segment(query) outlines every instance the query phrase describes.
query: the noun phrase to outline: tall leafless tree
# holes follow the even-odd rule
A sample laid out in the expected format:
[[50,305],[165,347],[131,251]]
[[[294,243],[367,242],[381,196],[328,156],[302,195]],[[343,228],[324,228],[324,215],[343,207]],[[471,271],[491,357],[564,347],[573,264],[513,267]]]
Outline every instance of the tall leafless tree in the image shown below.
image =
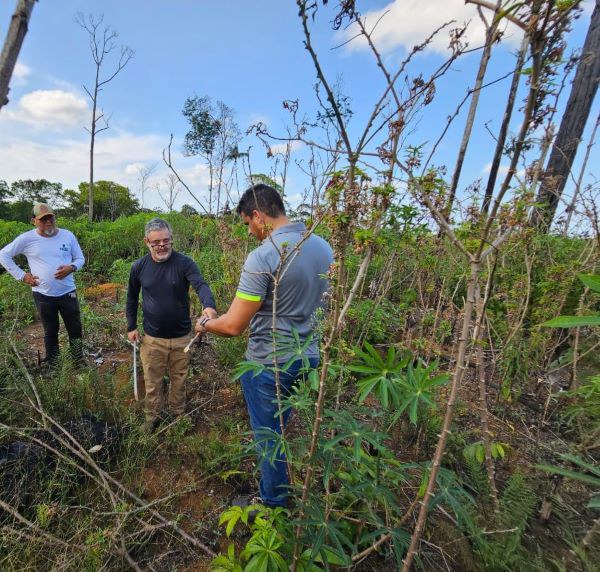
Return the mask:
[[553,146],[537,197],[537,202],[540,206],[533,211],[532,223],[543,231],[547,231],[551,225],[572,167],[600,80],[600,0],[596,0],[594,9],[569,97],[556,139]]
[[9,102],[8,96],[10,80],[25,36],[28,30],[28,24],[36,0],[18,0],[17,6],[13,15],[7,34],[0,57],[0,109]]
[[144,202],[145,198],[145,194],[148,189],[148,185],[149,179],[154,172],[157,166],[156,163],[147,166],[143,165],[138,168],[138,179],[140,187],[140,200],[141,208],[144,208],[145,204]]
[[168,212],[172,212],[174,205],[175,201],[181,190],[177,176],[172,173],[170,173],[164,178],[164,182],[167,190],[163,193],[157,185],[157,190],[159,195],[165,206]]
[[[107,25],[103,25],[103,15],[96,17],[90,14],[87,18],[81,13],[77,13],[76,22],[88,33],[90,49],[95,68],[95,77],[93,87],[90,89],[84,85],[84,89],[92,101],[92,112],[90,129],[86,129],[90,135],[90,157],[89,180],[88,213],[89,221],[93,220],[94,168],[94,149],[96,135],[109,128],[108,119],[103,111],[98,111],[98,103],[99,95],[106,85],[114,79],[124,68],[134,55],[134,51],[129,47],[120,45],[120,56],[112,70],[105,75],[102,75],[102,69],[107,57],[117,49],[116,39],[118,38],[118,32]],[[99,121],[103,121],[103,126],[99,126]]]

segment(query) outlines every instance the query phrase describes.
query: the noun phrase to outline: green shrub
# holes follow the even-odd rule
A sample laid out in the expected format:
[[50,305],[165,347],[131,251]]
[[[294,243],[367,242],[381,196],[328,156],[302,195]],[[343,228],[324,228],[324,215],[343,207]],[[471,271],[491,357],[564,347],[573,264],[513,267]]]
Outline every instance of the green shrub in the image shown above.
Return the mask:
[[372,344],[391,343],[394,334],[403,324],[403,320],[401,320],[399,306],[385,299],[379,302],[368,299],[356,301],[351,307],[348,312],[349,331],[354,332],[364,332],[365,340]]

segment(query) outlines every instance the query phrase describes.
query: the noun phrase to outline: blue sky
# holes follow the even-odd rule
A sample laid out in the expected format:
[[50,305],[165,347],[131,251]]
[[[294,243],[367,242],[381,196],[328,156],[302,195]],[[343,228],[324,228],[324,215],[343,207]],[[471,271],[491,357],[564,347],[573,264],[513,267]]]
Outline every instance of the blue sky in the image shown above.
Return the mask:
[[[90,105],[82,86],[91,84],[93,69],[85,32],[74,22],[77,12],[104,14],[104,21],[119,31],[119,41],[136,50],[134,59],[101,95],[100,105],[111,118],[111,128],[98,136],[95,179],[111,179],[139,192],[139,167],[157,164],[149,186],[161,185],[166,172],[160,154],[174,133],[173,159],[187,183],[201,196],[207,186],[207,170],[198,158],[183,158],[180,144],[188,127],[180,112],[187,96],[208,95],[232,107],[242,131],[257,121],[264,121],[274,133],[284,134],[290,118],[281,106],[284,99],[299,99],[301,112],[314,117],[317,105],[313,89],[316,75],[304,45],[295,2],[288,0],[221,1],[197,0],[109,0],[40,0],[36,5],[11,87],[10,102],[0,113],[0,179],[46,178],[72,188],[87,178],[87,134],[83,127],[89,123]],[[359,9],[374,22],[386,10],[375,37],[387,64],[393,68],[410,48],[440,23],[453,18],[460,22],[473,18],[468,38],[474,47],[481,36],[481,27],[473,9],[461,0],[375,0],[358,2]],[[321,9],[315,22],[314,39],[327,74],[333,80],[339,78],[354,111],[352,135],[356,136],[384,86],[371,54],[356,42],[334,50],[351,32],[331,31],[333,8]],[[477,53],[459,60],[439,84],[436,99],[415,122],[409,143],[430,145],[438,136],[447,118],[473,81],[479,57]],[[461,187],[484,175],[494,143],[484,124],[497,131],[508,86],[507,80],[485,91]],[[512,53],[519,41],[518,31],[507,29],[505,42],[493,58],[489,79],[501,76],[512,68]],[[426,75],[446,57],[447,35],[441,35],[432,47],[415,59],[410,71]],[[453,165],[464,122],[465,109],[436,153],[435,163]],[[250,151],[253,171],[267,173],[273,167],[256,137],[246,137],[239,148]],[[292,164],[286,190],[291,202],[296,204],[309,183],[303,172]],[[585,13],[574,28],[571,47],[580,47],[589,21],[589,1]],[[0,2],[0,31],[5,32],[16,2]],[[146,192],[145,206],[161,206],[160,196],[152,189]],[[307,148],[297,147],[292,159],[306,158]],[[183,192],[175,204],[194,203]],[[598,165],[598,154],[595,150],[590,172]],[[591,118],[595,119],[600,105],[596,100]]]

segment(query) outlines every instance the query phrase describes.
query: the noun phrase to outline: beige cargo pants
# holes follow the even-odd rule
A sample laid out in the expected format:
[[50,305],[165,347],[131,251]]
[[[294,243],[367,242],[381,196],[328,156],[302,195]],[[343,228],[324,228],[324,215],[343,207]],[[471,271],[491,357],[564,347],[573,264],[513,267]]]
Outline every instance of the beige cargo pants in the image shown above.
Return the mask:
[[188,368],[191,354],[183,351],[191,338],[190,334],[182,337],[169,339],[153,337],[146,334],[142,339],[140,351],[142,366],[144,371],[146,419],[152,421],[157,419],[164,409],[164,376],[168,375],[170,383],[169,392],[169,405],[170,413],[174,415],[180,415],[184,413],[186,396],[185,383],[188,373]]

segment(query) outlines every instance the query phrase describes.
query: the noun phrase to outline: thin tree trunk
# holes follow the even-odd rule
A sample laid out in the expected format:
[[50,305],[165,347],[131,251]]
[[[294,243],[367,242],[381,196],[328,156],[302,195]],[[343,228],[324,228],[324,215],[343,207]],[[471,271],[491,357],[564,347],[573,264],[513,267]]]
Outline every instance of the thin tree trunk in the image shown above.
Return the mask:
[[[93,209],[94,181],[94,156],[95,134],[95,123],[92,126],[90,141],[90,153],[89,176],[88,199],[88,218],[90,222],[93,222],[93,218],[94,214]],[[95,113],[95,104],[94,106],[94,115]]]
[[585,156],[580,171],[571,202],[570,203],[567,208],[567,216],[563,233],[563,236],[567,236],[572,217],[573,212],[575,208],[587,166],[593,145],[594,145],[597,131],[600,124],[600,113],[599,113],[587,146]]
[[491,166],[482,206],[482,212],[487,214],[491,203],[502,156],[510,122],[514,107],[517,92],[521,77],[520,73],[523,66],[527,50],[528,42],[527,35],[523,40],[519,51],[507,102]]
[[0,109],[9,102],[8,95],[10,87],[10,81],[26,34],[28,30],[28,25],[34,5],[36,0],[19,0],[10,24],[0,57]]
[[482,298],[478,283],[476,288],[477,314],[476,364],[479,386],[480,416],[482,436],[485,454],[485,463],[493,506],[496,515],[499,511],[498,492],[495,480],[495,469],[492,452],[492,435],[489,424],[489,418],[487,402],[487,389],[485,363],[483,347],[485,328],[485,310],[493,277],[493,271],[490,271],[490,275],[488,279],[484,296]]
[[494,42],[499,20],[496,16],[501,4],[500,0],[497,3],[492,24],[489,27],[486,33],[485,44],[481,58],[475,84],[472,90],[472,96],[464,131],[451,183],[447,202],[444,213],[447,219],[451,212],[462,168],[468,145],[470,140],[482,87],[483,81],[491,54],[492,46]]
[[571,170],[598,86],[600,75],[600,0],[596,0],[595,8],[590,23],[569,97],[556,139],[548,163],[536,201],[542,205],[534,210],[532,224],[544,232],[548,232]]
[[97,115],[98,91],[100,68],[100,64],[96,62],[96,72],[94,90],[92,100],[92,119],[90,131],[90,155],[89,178],[88,201],[88,218],[90,222],[93,222],[94,212],[94,206],[93,202],[94,194],[94,152],[97,121]]
[[456,364],[442,428],[433,459],[426,491],[420,507],[419,513],[408,551],[403,563],[402,572],[408,572],[412,565],[424,527],[429,503],[432,497],[447,440],[449,434],[459,387],[466,367],[466,357],[475,302],[475,293],[478,277],[480,264],[479,260],[471,260],[470,265],[470,274],[465,305],[463,314],[462,329],[457,350]]

